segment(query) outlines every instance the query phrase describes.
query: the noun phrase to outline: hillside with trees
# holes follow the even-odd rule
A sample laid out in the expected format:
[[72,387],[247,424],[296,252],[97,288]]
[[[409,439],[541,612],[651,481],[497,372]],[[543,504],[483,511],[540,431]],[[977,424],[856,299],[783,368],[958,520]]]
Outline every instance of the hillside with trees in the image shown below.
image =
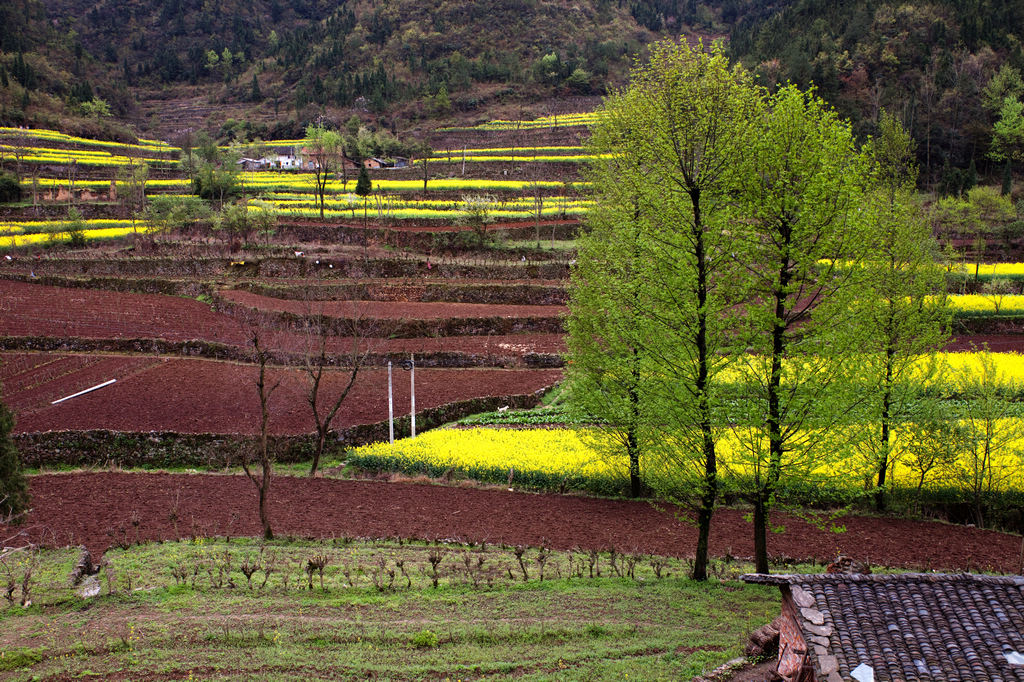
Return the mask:
[[[230,117],[263,125],[249,135],[284,136],[300,134],[305,124],[326,110],[354,110],[406,121],[445,117],[510,103],[523,104],[551,97],[604,94],[608,83],[623,84],[628,69],[645,44],[663,35],[692,32],[668,8],[642,0],[632,2],[590,1],[569,5],[551,1],[496,0],[472,3],[444,0],[427,4],[401,0],[385,5],[365,2],[261,0],[212,6],[192,0],[153,0],[129,4],[98,0],[52,1],[19,0],[0,30],[0,63],[15,82],[5,85],[3,123],[37,125],[51,117],[89,116],[79,106],[96,96],[109,104],[113,115],[134,122],[141,131],[168,135],[175,128],[200,124],[213,131]],[[22,79],[22,59],[27,60],[36,75]],[[185,108],[191,115],[178,120],[168,110]],[[273,127],[277,122],[290,120],[292,125]]]
[[867,0],[846,3],[818,0],[801,0],[791,3],[751,2],[738,17],[730,36],[731,54],[756,71],[763,84],[773,87],[789,80],[804,88],[815,85],[819,94],[852,121],[859,136],[876,133],[883,109],[899,119],[916,143],[923,182],[936,183],[941,192],[954,194],[971,189],[979,173],[1000,177],[1006,157],[992,148],[994,130],[1007,94],[1018,101],[1023,90],[1019,74],[1024,65],[1024,4],[1005,0],[906,2]]
[[[892,112],[914,139],[924,182],[954,195],[971,188],[979,174],[997,180],[1024,149],[1016,135],[1020,107],[1002,112],[1008,94],[1018,104],[1022,90],[1024,6],[1010,0],[907,2],[871,0],[844,3],[821,0],[587,0],[570,5],[552,0],[436,0],[430,3],[323,0],[228,2],[215,7],[197,0],[146,0],[132,4],[101,0],[13,0],[0,8],[0,124],[55,128],[120,140],[135,133],[170,139],[186,130],[206,129],[221,140],[297,137],[322,114],[338,125],[355,113],[393,131],[442,126],[443,122],[529,117],[592,106],[612,88],[624,85],[630,67],[651,41],[664,36],[726,38],[731,58],[740,60],[770,89],[790,81],[804,88],[814,84],[819,95],[852,121],[858,137],[876,133],[882,110]],[[1006,133],[993,144],[998,122]]]

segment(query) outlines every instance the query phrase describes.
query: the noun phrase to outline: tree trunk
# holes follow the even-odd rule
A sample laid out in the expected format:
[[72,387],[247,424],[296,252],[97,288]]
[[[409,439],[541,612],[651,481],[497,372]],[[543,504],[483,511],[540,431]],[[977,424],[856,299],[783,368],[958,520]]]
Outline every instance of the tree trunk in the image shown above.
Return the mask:
[[753,516],[754,536],[755,573],[770,574],[767,552],[767,501],[768,495],[764,490],[759,490],[756,496]]
[[633,499],[641,496],[641,484],[639,460],[639,446],[637,428],[640,417],[638,385],[640,378],[638,351],[634,348],[632,352],[631,385],[629,391],[631,418],[627,434],[627,452],[629,460],[630,495]]
[[880,512],[886,511],[886,496],[884,487],[886,482],[886,477],[889,460],[889,449],[891,421],[892,384],[893,362],[895,352],[891,347],[887,349],[886,369],[883,393],[881,420],[881,443],[882,453],[878,465],[877,489],[875,496],[876,509]]
[[710,359],[707,302],[709,291],[709,276],[705,243],[705,228],[702,219],[699,188],[693,188],[690,193],[694,216],[693,232],[697,270],[698,328],[696,337],[698,370],[696,381],[696,392],[702,439],[704,466],[700,507],[698,511],[698,526],[699,534],[694,566],[694,580],[707,580],[708,550],[710,527],[718,492],[717,463],[709,390]]
[[638,498],[641,494],[641,481],[639,473],[639,449],[636,429],[635,425],[630,425],[627,434],[627,452],[629,460],[630,492],[630,498]]
[[698,538],[692,579],[699,581],[706,581],[708,577],[709,538],[716,491],[712,493],[706,492],[702,497],[701,506],[698,512]]
[[320,459],[325,446],[326,436],[326,429],[318,429],[317,441],[309,474],[310,477],[314,477],[319,465]]
[[769,448],[765,480],[759,484],[756,497],[754,517],[754,543],[757,572],[768,573],[767,544],[766,540],[768,507],[776,485],[780,479],[784,452],[782,429],[782,363],[787,347],[786,337],[788,288],[792,278],[787,252],[792,238],[792,227],[784,222],[780,229],[783,245],[783,255],[779,263],[779,280],[772,294],[775,301],[775,321],[772,332],[771,373],[766,387],[768,408],[767,421]]
[[272,540],[274,536],[271,526],[268,505],[269,490],[271,479],[271,471],[269,467],[265,467],[263,471],[262,483],[259,487],[259,513],[261,524],[263,528],[263,537],[267,540]]

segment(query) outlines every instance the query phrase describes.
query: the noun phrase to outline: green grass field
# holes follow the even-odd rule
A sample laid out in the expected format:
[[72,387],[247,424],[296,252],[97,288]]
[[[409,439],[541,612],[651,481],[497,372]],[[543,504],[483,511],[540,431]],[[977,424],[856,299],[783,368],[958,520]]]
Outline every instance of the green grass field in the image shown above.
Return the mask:
[[[742,566],[715,564],[719,578],[702,585],[685,578],[685,564],[655,557],[617,557],[613,568],[612,557],[528,549],[517,559],[515,548],[341,540],[321,542],[281,541],[263,545],[248,539],[219,539],[150,544],[108,551],[109,566],[100,573],[100,596],[85,600],[68,587],[67,576],[77,558],[74,550],[46,551],[36,556],[31,607],[19,607],[20,588],[14,591],[14,604],[0,605],[0,678],[15,680],[115,677],[122,679],[272,680],[309,679],[467,680],[471,679],[650,680],[687,679],[740,655],[747,633],[778,614],[778,591],[734,581]],[[20,585],[19,567],[31,559],[23,553],[9,563]],[[325,558],[322,588],[319,571],[305,568]]]

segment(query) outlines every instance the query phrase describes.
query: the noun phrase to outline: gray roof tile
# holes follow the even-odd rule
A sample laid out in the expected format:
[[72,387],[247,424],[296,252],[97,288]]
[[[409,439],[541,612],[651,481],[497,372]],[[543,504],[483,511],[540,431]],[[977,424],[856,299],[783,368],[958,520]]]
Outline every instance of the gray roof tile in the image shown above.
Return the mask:
[[928,574],[872,575],[853,574],[787,575],[743,575],[744,581],[802,590],[813,598],[814,603],[799,610],[805,639],[819,639],[823,629],[831,628],[827,647],[817,652],[819,679],[825,678],[835,656],[842,679],[850,681],[852,671],[862,663],[872,666],[876,681],[924,680],[1024,682],[1024,665],[1009,663],[1008,656],[1015,652],[1024,654],[1024,577]]

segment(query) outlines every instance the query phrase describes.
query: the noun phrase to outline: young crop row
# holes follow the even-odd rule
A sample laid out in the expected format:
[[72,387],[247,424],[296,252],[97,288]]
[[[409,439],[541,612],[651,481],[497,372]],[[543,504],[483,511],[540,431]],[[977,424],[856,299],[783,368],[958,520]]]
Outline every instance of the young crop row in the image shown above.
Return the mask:
[[[519,192],[527,196],[539,189],[584,191],[588,185],[580,182],[493,180],[466,178],[430,178],[427,184],[427,191],[479,193],[502,192]],[[240,175],[240,183],[247,193],[313,195],[315,188],[315,175],[310,173],[247,172]],[[423,191],[423,180],[397,180],[379,179],[372,182],[374,192],[410,193]],[[147,180],[146,186],[147,192],[186,189],[192,185],[188,178],[155,178]],[[331,195],[354,193],[357,179],[353,178],[346,182],[335,179],[327,181],[326,194]],[[38,178],[39,188],[69,188],[70,184],[67,178],[47,178]],[[110,184],[110,180],[76,180],[74,186],[79,189],[107,189]],[[23,179],[21,185],[27,191],[31,191],[32,179]]]
[[475,148],[455,148],[444,150],[434,150],[430,160],[461,160],[462,156],[491,155],[495,154],[506,155],[516,153],[525,155],[546,154],[582,154],[585,149],[581,146],[549,146],[515,147]]
[[596,112],[585,112],[583,113],[572,113],[547,116],[525,121],[497,119],[471,127],[452,127],[439,129],[443,131],[477,130],[482,131],[495,131],[578,126],[589,126],[594,124],[599,116]]
[[[514,156],[511,152],[509,154],[471,155],[461,156],[457,159],[453,159],[453,162],[494,162],[517,163],[543,162],[586,163],[600,157],[592,155],[581,154],[571,155],[549,155],[529,154],[529,150],[517,150]],[[414,165],[421,165],[422,161],[416,160]]]
[[138,142],[133,144],[77,137],[51,130],[41,129],[27,129],[7,127],[0,127],[0,139],[12,139],[17,140],[21,138],[46,142],[72,144],[84,146],[130,149],[133,153],[152,152],[177,152],[178,148],[161,141],[139,138]]
[[[191,187],[191,181],[186,178],[151,178],[146,181],[146,190],[148,195],[158,191],[179,190]],[[37,185],[40,190],[56,190],[61,188],[70,189],[71,184],[67,177],[61,178],[42,177],[36,179]],[[111,179],[95,180],[81,179],[74,182],[74,189],[106,190],[110,187]],[[33,187],[33,179],[24,177],[20,183],[25,193],[30,194]]]
[[[598,428],[551,429],[460,428],[435,430],[394,444],[376,443],[350,450],[348,463],[367,470],[394,471],[438,477],[455,475],[483,481],[544,490],[580,489],[599,494],[621,494],[628,481],[628,462],[622,442]],[[934,463],[922,479],[921,464],[898,434],[893,448],[890,480],[896,488],[948,489],[958,487],[972,468],[971,453],[966,451]],[[834,454],[825,461],[807,461],[796,464],[805,471],[805,478],[823,482],[836,498],[856,496],[875,470],[865,455],[852,451],[842,454]],[[717,446],[721,472],[734,486],[753,474],[756,465],[750,453],[757,449],[749,430],[731,430],[724,433]],[[1024,440],[991,455],[991,476],[998,490],[1024,492]],[[685,494],[685,482],[667,460],[686,461],[686,454],[672,453],[666,456],[652,454],[642,455],[641,468],[646,478],[680,482],[680,494]]]
[[[486,192],[509,191],[531,191],[536,188],[557,189],[565,187],[566,183],[554,181],[537,181],[491,180],[471,178],[430,178],[427,183],[427,191],[481,191]],[[244,174],[242,179],[247,190],[312,193],[315,187],[315,175],[310,173],[249,172]],[[373,181],[374,192],[422,192],[424,188],[423,180],[393,180],[382,179]],[[328,193],[346,193],[355,191],[357,180],[354,176],[346,182],[335,178],[328,181],[326,187]]]
[[[175,160],[150,157],[130,157],[105,151],[101,151],[70,149],[60,149],[37,147],[22,147],[21,152],[21,161],[29,163],[64,164],[69,165],[74,162],[82,166],[93,166],[97,167],[114,166],[121,166],[133,163],[144,163],[172,167],[178,166],[179,162]],[[0,154],[10,157],[14,157],[18,148],[10,145],[0,145]]]
[[[404,198],[400,195],[376,195],[365,199],[352,193],[344,195],[332,195],[325,198],[325,213],[335,217],[355,217],[363,215],[365,203],[366,214],[375,218],[402,219],[452,219],[454,215],[464,209],[463,202],[455,200],[417,200]],[[319,216],[319,209],[313,194],[272,193],[264,199],[285,215]],[[488,210],[490,216],[497,218],[526,218],[538,214],[533,198],[518,198],[495,200]],[[569,215],[583,215],[593,203],[589,200],[553,198],[544,203],[540,211],[542,217],[559,217]]]

